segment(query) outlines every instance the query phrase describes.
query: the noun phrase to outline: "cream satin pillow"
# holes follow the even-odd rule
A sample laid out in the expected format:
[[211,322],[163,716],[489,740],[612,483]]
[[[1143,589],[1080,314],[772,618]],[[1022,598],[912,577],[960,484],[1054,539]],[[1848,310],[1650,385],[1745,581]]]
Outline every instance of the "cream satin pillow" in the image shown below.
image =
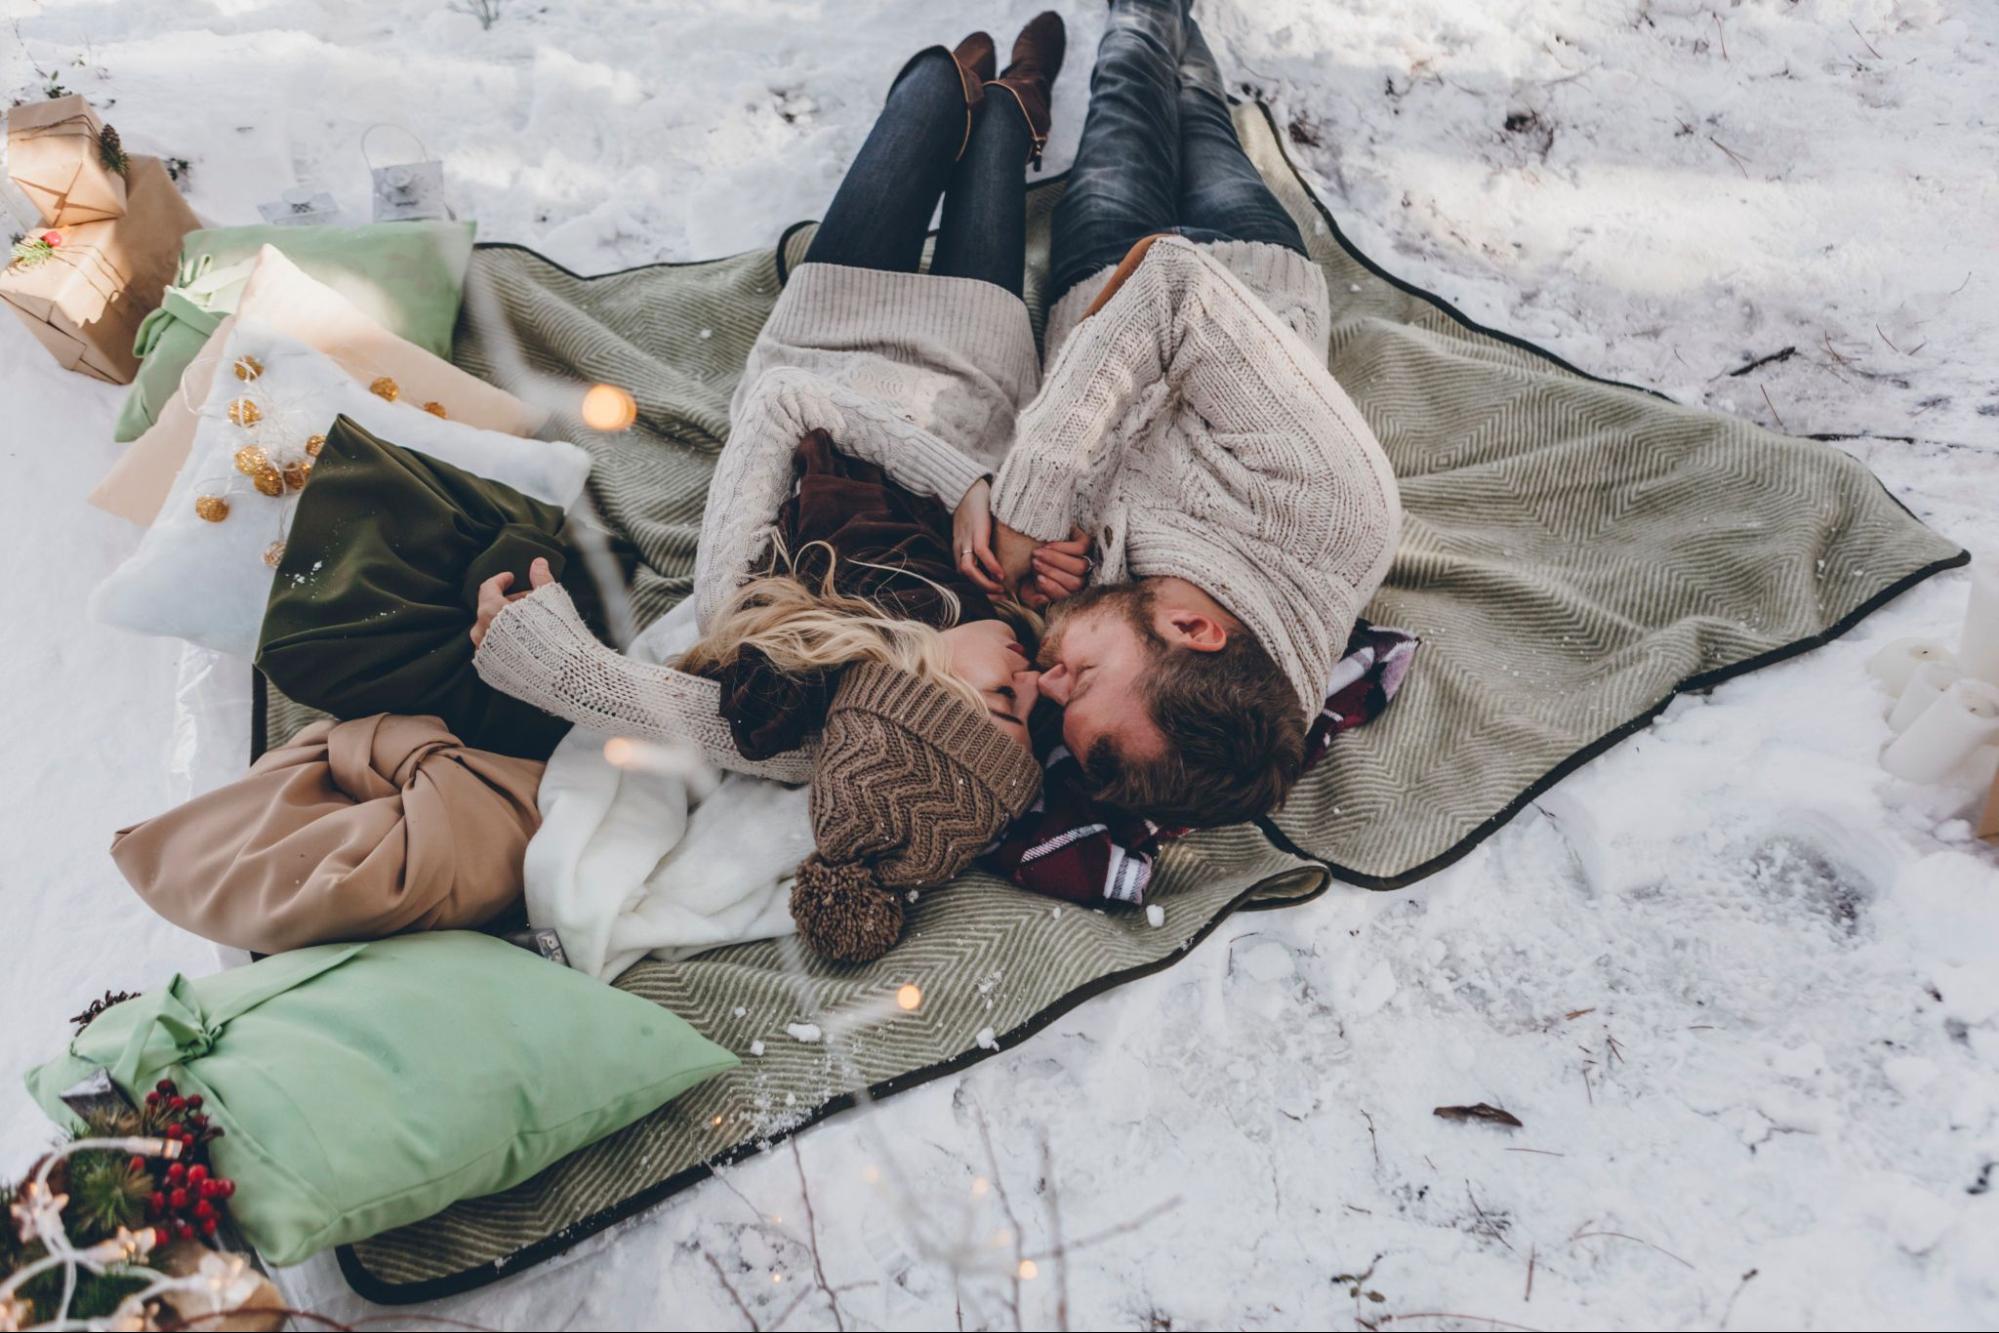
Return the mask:
[[[343,414],[372,434],[566,511],[581,495],[590,470],[589,454],[569,442],[520,438],[438,418],[404,399],[392,403],[366,389],[327,356],[241,315],[222,348],[223,364],[198,415],[192,444],[161,510],[132,555],[94,589],[88,608],[96,621],[144,634],[176,637],[247,660],[257,654],[259,630],[298,495],[309,482],[316,435],[323,436]],[[239,379],[231,368],[242,361],[251,378]]]
[[218,326],[185,374],[179,391],[163,406],[154,425],[133,442],[88,498],[93,505],[143,526],[152,524],[188,455],[198,418],[189,405],[205,403],[238,321],[246,318],[321,352],[364,386],[386,377],[397,384],[398,400],[419,407],[436,402],[449,420],[506,435],[535,436],[549,415],[388,331],[331,288],[304,273],[276,248],[262,246],[235,314]]

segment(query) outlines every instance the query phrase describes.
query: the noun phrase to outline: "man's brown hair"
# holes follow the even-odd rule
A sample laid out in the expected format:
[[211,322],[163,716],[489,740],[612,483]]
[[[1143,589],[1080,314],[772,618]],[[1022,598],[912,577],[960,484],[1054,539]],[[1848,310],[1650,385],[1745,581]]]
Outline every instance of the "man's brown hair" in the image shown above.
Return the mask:
[[1153,666],[1142,683],[1147,710],[1166,742],[1157,758],[1125,756],[1109,737],[1100,738],[1087,755],[1078,756],[1090,794],[1097,800],[1168,826],[1211,827],[1248,821],[1278,808],[1302,771],[1307,727],[1296,693],[1275,660],[1245,628],[1234,626],[1222,650],[1197,651],[1167,642],[1153,627],[1151,590],[1139,583],[1124,595],[1105,598],[1127,616],[1145,644]]

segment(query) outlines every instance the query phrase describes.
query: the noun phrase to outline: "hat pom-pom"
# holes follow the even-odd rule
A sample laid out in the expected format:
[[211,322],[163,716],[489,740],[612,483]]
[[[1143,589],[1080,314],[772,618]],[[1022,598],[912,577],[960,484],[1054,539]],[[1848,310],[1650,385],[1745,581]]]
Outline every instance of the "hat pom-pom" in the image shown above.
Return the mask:
[[789,908],[802,938],[817,954],[834,961],[869,962],[882,956],[899,940],[904,918],[902,898],[884,886],[872,867],[856,862],[831,863],[815,853],[801,865],[791,895]]

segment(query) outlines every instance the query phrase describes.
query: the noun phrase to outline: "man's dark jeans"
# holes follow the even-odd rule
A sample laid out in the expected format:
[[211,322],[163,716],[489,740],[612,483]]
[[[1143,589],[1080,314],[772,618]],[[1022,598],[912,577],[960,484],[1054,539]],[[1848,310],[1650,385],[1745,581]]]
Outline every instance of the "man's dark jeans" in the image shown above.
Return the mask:
[[1196,240],[1264,241],[1306,253],[1302,235],[1243,151],[1233,125],[1218,69],[1197,23],[1183,14],[1181,0],[1114,0],[1092,75],[1090,108],[1068,187],[1053,216],[1050,305],[1077,283],[1121,259],[1144,235],[1172,231]]

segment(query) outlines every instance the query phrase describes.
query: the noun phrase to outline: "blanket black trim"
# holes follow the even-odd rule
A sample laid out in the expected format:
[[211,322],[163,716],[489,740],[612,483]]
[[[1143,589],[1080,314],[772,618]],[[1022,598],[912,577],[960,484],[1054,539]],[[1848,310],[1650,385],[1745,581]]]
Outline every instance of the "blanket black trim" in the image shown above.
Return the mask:
[[[905,1073],[870,1087],[868,1096],[877,1100],[962,1070],[1022,1042],[1093,997],[1163,969],[1184,958],[1237,911],[1263,911],[1300,905],[1321,896],[1335,880],[1374,890],[1397,890],[1447,867],[1484,841],[1556,782],[1651,722],[1680,694],[1710,689],[1729,679],[1797,655],[1836,639],[1890,600],[1937,573],[1969,563],[1968,551],[1906,576],[1825,631],[1737,664],[1686,678],[1650,710],[1575,752],[1446,852],[1401,875],[1382,877],[1363,874],[1303,851],[1266,816],[1256,824],[1272,846],[1309,864],[1259,881],[1218,912],[1183,949],[1155,962],[1108,975],[1061,998],[1001,1037],[992,1049],[974,1048],[950,1060]],[[363,1267],[349,1245],[336,1250],[341,1273],[354,1292],[379,1305],[404,1305],[431,1301],[473,1290],[541,1263],[712,1175],[714,1168],[733,1165],[855,1104],[853,1093],[827,1101],[793,1129],[737,1147],[704,1164],[688,1168],[616,1204],[494,1262],[442,1278],[406,1284],[384,1282]],[[1268,105],[1258,102],[1285,164],[1318,212],[1334,239],[1356,262],[1399,289],[1423,300],[1467,329],[1521,349],[1582,378],[1673,402],[1658,390],[1590,374],[1548,350],[1519,337],[1477,323],[1447,300],[1386,271],[1349,240],[1291,157]],[[266,731],[262,679],[253,701],[253,747],[261,755]],[[1317,877],[1312,889],[1252,902],[1262,892],[1306,876]],[[772,251],[779,284],[788,277],[784,248],[802,222],[786,228]],[[588,279],[522,245],[488,241],[477,247],[525,250],[574,278]],[[709,260],[652,263],[616,271],[688,266]],[[1064,179],[1065,174],[1031,184],[1030,190],[1046,188]]]

